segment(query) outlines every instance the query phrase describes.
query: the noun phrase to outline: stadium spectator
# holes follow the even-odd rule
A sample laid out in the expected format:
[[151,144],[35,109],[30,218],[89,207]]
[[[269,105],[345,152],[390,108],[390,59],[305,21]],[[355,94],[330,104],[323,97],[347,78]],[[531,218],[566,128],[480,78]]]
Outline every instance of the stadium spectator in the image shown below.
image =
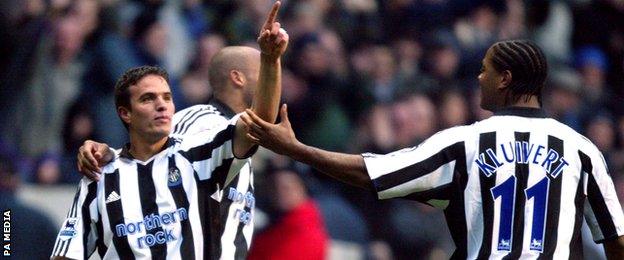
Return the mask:
[[274,204],[280,213],[280,217],[254,239],[249,254],[249,260],[290,259],[314,259],[319,260],[326,259],[328,252],[328,237],[318,205],[309,195],[305,184],[296,171],[288,169],[281,169],[274,172],[270,175]]

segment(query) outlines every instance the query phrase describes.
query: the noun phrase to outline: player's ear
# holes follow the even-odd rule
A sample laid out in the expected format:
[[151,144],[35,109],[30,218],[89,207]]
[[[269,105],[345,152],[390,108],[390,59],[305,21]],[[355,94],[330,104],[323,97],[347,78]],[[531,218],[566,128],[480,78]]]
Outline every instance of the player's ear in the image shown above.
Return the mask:
[[245,74],[238,70],[231,70],[229,74],[229,77],[230,79],[236,87],[243,87],[246,83],[247,80],[246,79]]
[[118,114],[119,116],[122,120],[124,122],[127,124],[130,124],[131,120],[130,118],[131,114],[131,111],[130,111],[126,108],[122,106],[119,106],[117,109]]
[[499,89],[504,89],[508,87],[511,84],[512,80],[512,74],[510,70],[506,70],[499,74],[501,75],[500,80]]

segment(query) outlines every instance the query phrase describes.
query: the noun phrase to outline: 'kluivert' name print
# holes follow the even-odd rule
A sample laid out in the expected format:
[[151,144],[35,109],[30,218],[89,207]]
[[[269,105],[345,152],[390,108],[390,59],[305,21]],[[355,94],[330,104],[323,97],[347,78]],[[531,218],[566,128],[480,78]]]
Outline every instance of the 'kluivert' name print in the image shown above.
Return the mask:
[[[552,149],[546,149],[545,145],[531,143],[524,141],[514,141],[516,142],[511,142],[500,144],[500,149],[501,153],[497,155],[490,147],[484,152],[479,154],[479,155],[475,162],[483,174],[489,177],[495,173],[502,166],[507,163],[528,164],[530,163],[541,166],[549,175],[555,178],[562,172],[565,167],[569,165],[568,161],[556,151]],[[489,162],[486,158],[490,158]]]

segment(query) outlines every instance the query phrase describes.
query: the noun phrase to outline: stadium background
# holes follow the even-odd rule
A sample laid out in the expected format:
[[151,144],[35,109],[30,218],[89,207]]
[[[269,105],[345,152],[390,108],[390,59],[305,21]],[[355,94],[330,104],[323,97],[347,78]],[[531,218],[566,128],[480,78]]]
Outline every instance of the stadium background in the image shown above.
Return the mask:
[[[283,0],[280,20],[292,38],[284,60],[283,101],[287,103],[295,132],[304,143],[337,151],[383,153],[417,144],[438,130],[456,125],[468,124],[490,115],[479,108],[477,78],[482,58],[489,44],[502,39],[527,38],[534,40],[544,49],[549,61],[549,77],[543,101],[548,114],[590,138],[604,154],[622,200],[624,187],[624,1],[612,0],[507,0],[503,1],[487,0]],[[119,148],[127,137],[114,111],[112,88],[117,77],[128,68],[143,64],[160,65],[170,72],[177,111],[194,104],[205,103],[211,92],[207,79],[208,61],[218,49],[227,45],[255,45],[255,36],[272,0],[145,0],[9,0],[0,2],[0,118],[4,119],[0,127],[0,175],[15,174],[23,181],[16,195],[25,203],[45,212],[58,228],[70,204],[79,176],[74,165],[77,149],[85,139],[101,140]],[[405,201],[376,202],[373,195],[335,182],[302,165],[262,150],[255,163],[259,211],[255,218],[260,227],[268,227],[283,214],[276,205],[289,193],[273,193],[271,173],[286,168],[297,173],[320,208],[335,258],[447,258],[453,247],[441,213],[427,206]],[[603,251],[590,243],[587,255]]]

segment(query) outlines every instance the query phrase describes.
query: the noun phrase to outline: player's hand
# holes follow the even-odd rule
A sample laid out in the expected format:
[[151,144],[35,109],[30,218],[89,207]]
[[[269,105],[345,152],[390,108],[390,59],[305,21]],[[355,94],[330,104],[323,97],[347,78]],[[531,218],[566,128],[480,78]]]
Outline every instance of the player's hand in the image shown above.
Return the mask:
[[282,28],[280,23],[276,21],[278,11],[281,5],[281,1],[276,1],[273,6],[265,22],[260,31],[257,41],[260,47],[262,55],[270,60],[276,60],[280,58],[286,50],[289,40],[289,36],[286,31]]
[[82,174],[90,179],[95,181],[99,180],[99,175],[101,172],[101,167],[109,162],[113,159],[113,154],[110,149],[108,145],[104,143],[100,143],[88,140],[83,143],[79,150],[77,157],[77,163],[78,171]]
[[285,103],[280,110],[280,114],[281,122],[278,124],[273,124],[265,121],[259,117],[250,109],[246,109],[246,112],[241,117],[247,129],[247,136],[252,142],[260,145],[279,154],[285,155],[289,155],[290,153],[299,142],[296,138],[287,115],[287,107]]

